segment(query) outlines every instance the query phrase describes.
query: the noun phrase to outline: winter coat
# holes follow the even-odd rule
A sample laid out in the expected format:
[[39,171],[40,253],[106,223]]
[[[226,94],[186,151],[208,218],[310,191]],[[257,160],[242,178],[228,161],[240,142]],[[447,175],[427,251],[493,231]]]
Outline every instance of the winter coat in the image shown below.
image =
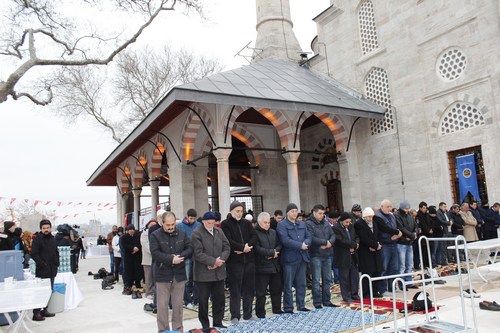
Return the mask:
[[378,239],[381,244],[396,244],[398,240],[392,240],[391,237],[398,234],[399,230],[397,229],[397,225],[395,217],[392,213],[387,214],[383,214],[380,208],[375,214],[374,219],[373,217],[373,222],[377,224],[379,231],[378,235]]
[[[142,249],[140,241],[140,234],[136,231],[132,237],[128,233],[124,233],[121,239],[120,237],[122,250],[121,253],[123,259],[129,262],[136,261],[142,262]],[[132,251],[135,246],[140,250],[132,255]]]
[[60,264],[59,259],[59,254],[55,239],[52,234],[46,235],[40,232],[34,240],[33,239],[31,257],[35,261],[36,265],[36,269],[35,276],[42,278],[54,278],[57,274],[57,270]]
[[[311,257],[328,257],[333,255],[333,246],[335,242],[335,234],[332,229],[332,228],[325,218],[322,221],[318,222],[312,214],[306,221],[307,229],[311,235],[312,239],[311,247],[310,245],[309,249],[309,253]],[[328,240],[332,245],[332,247],[325,249],[321,249],[321,246],[327,245]]]
[[302,244],[304,243],[311,247],[312,238],[307,229],[306,224],[302,221],[297,221],[293,223],[286,218],[278,223],[277,231],[279,239],[282,245],[281,260],[282,265],[299,263],[302,260],[308,263],[310,260],[309,254],[307,250],[302,250]]
[[465,212],[461,211],[460,210],[459,214],[464,222],[465,223],[463,231],[463,235],[467,242],[476,241],[478,240],[478,237],[477,232],[475,227],[477,226],[477,222],[476,220],[470,211]]
[[[423,213],[420,209],[417,213],[417,218],[416,216],[417,223],[421,231],[421,236],[431,237],[435,236],[433,234],[434,232],[433,227],[434,227],[433,223],[430,219],[428,213]],[[431,232],[432,229],[432,234]]]
[[257,224],[255,230],[258,240],[257,244],[254,246],[256,267],[256,272],[263,274],[274,274],[280,272],[279,258],[274,258],[275,251],[277,252],[281,252],[282,247],[276,232],[274,229],[265,230]]
[[[382,272],[383,269],[382,262],[381,250],[377,250],[379,243],[378,240],[378,228],[376,223],[373,223],[373,232],[364,219],[360,218],[354,223],[354,227],[356,234],[359,238],[358,258],[359,264],[359,271],[363,273],[369,273]],[[377,251],[370,251],[370,248],[374,249]]]
[[7,250],[13,250],[13,246],[11,238],[10,238],[4,233],[0,233],[0,251]]
[[191,258],[193,252],[193,248],[190,240],[185,232],[177,228],[176,227],[172,233],[167,233],[161,228],[152,233],[149,244],[152,258],[154,258],[155,267],[154,272],[155,273],[154,278],[156,282],[172,282],[175,278],[175,281],[185,281],[186,279],[185,263],[173,264],[173,259],[174,255],[179,255],[180,257],[184,257],[185,260]]
[[238,221],[231,216],[229,216],[226,220],[222,221],[221,228],[230,244],[231,248],[231,253],[228,260],[228,264],[237,263],[246,263],[255,261],[254,250],[246,253],[237,254],[235,251],[243,252],[245,245],[254,246],[258,240],[254,229],[251,223],[247,220],[242,218]]
[[401,231],[403,235],[397,241],[398,244],[407,245],[411,245],[416,239],[418,234],[418,230],[417,225],[411,214],[407,214],[403,209],[399,209],[399,213],[395,216],[397,225],[397,228]]
[[142,252],[142,260],[141,264],[143,265],[147,265],[151,266],[152,264],[152,256],[150,248],[150,240],[148,235],[149,231],[148,228],[141,233],[140,240]]
[[192,232],[196,229],[202,225],[202,223],[198,221],[195,221],[195,222],[191,224],[185,218],[176,226],[181,230],[183,230],[186,234],[188,238],[191,238]]
[[[452,217],[451,217],[449,212],[445,211],[440,210],[442,209],[437,209],[437,217],[440,223],[443,227],[443,231],[444,235],[449,235],[451,230],[450,225],[451,225]],[[448,219],[445,218],[448,217]]]
[[226,262],[230,255],[231,250],[231,246],[223,231],[215,226],[213,229],[213,236],[203,225],[192,232],[191,242],[194,250],[193,255],[194,268],[193,269],[193,281],[204,282],[213,282],[223,280],[226,278],[226,264],[214,269],[209,269],[208,266],[214,266],[217,258],[219,257]]
[[482,216],[484,223],[483,227],[483,231],[496,231],[500,224],[500,217],[499,213],[494,211],[493,208],[488,208],[481,211],[482,212]]
[[[356,233],[352,224],[350,224],[348,228],[344,228],[338,221],[333,227],[334,232],[336,237],[334,252],[334,261],[336,266],[340,268],[349,268],[353,263],[358,264],[358,254],[356,250],[359,242],[359,238]],[[346,230],[348,230],[350,236],[350,240],[347,235]],[[354,248],[355,250],[354,252],[349,251]]]

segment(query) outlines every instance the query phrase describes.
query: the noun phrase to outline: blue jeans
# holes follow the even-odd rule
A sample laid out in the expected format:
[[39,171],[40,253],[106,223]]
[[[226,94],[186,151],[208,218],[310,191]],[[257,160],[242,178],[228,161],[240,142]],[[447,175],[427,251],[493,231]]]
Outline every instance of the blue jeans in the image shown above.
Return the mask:
[[332,265],[331,268],[334,274],[333,281],[336,285],[337,284],[339,283],[339,279],[340,275],[339,269],[335,264],[334,258],[334,254],[330,256],[331,261]]
[[441,255],[444,251],[445,245],[446,245],[444,241],[439,241],[437,242],[433,242],[431,249],[431,257],[433,268],[437,265],[446,265],[446,260],[444,260],[442,255]]
[[186,259],[185,261],[185,265],[186,279],[184,293],[184,304],[186,305],[190,303],[194,304],[198,304],[198,294],[196,285],[193,282],[193,263],[192,259]]
[[[393,243],[394,244],[382,244],[381,254],[382,258],[382,267],[383,265],[381,276],[386,276],[395,275],[399,273],[399,257],[398,253],[397,244]],[[388,291],[388,290],[392,292],[392,283],[394,279],[390,279],[388,280],[382,281],[381,286],[381,293]]]
[[[399,257],[399,274],[406,273],[410,273],[412,272],[413,264],[413,246],[411,245],[397,244],[397,248]],[[403,278],[406,281],[412,281],[412,277],[411,276],[407,276]]]
[[111,268],[110,272],[114,272],[114,256],[113,252],[108,253],[110,254],[110,268]]
[[[314,306],[325,305],[331,303],[331,295],[330,288],[332,284],[332,274],[331,269],[332,265],[332,261],[331,257],[311,257],[311,262],[310,260],[312,275],[312,290],[313,302]],[[320,278],[322,282],[322,287],[320,287]]]
[[299,310],[305,307],[306,278],[306,271],[307,263],[301,259],[298,263],[287,263],[282,265],[283,269],[284,286],[283,293],[283,307],[284,311],[293,311],[293,296],[292,287],[295,287],[296,293],[296,305],[298,310]]

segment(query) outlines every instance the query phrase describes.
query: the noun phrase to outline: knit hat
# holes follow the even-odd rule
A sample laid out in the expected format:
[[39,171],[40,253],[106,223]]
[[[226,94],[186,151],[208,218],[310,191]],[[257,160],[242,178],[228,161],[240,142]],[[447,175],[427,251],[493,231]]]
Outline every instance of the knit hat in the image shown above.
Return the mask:
[[[202,220],[217,220],[217,217],[215,213],[211,211],[207,211],[209,212],[204,213],[203,217],[202,215]],[[237,207],[236,205],[235,207]]]
[[297,205],[293,203],[289,203],[286,208],[286,212],[284,213],[288,213],[288,212],[293,209],[297,209],[298,211],[298,209]]
[[367,207],[363,210],[362,217],[372,216],[376,215],[375,214],[373,210],[371,207]]
[[411,206],[408,200],[405,200],[401,201],[399,208],[402,209],[407,209],[411,208]]
[[354,212],[361,212],[362,210],[361,206],[358,204],[354,204],[352,207],[351,211]]
[[4,232],[8,231],[11,228],[15,225],[15,223],[11,221],[8,221],[4,222]]
[[340,221],[340,222],[348,219],[352,219],[352,215],[346,212],[342,212],[339,217],[338,221]]
[[125,230],[127,231],[131,230],[135,230],[135,226],[132,224],[130,224],[126,226]]
[[243,207],[243,204],[240,202],[236,200],[234,201],[230,204],[230,211],[231,211],[236,208],[239,207]]
[[47,225],[52,226],[51,222],[49,220],[43,219],[45,220],[41,220],[39,224],[40,229],[41,229],[43,225]]

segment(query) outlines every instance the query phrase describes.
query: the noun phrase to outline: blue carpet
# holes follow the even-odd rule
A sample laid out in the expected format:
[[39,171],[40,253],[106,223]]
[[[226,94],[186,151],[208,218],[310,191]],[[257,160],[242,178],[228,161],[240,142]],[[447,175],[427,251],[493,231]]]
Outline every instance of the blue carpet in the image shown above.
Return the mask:
[[[226,329],[221,329],[221,332],[228,333],[296,333],[305,333],[309,332],[313,333],[330,333],[348,330],[361,326],[361,311],[352,310],[338,307],[334,308],[326,307],[322,309],[316,309],[309,312],[298,312],[294,314],[285,314],[254,321],[247,321],[231,326]],[[388,316],[379,315],[375,315],[376,322],[388,319]],[[371,323],[371,315],[366,315],[365,320],[366,325]]]

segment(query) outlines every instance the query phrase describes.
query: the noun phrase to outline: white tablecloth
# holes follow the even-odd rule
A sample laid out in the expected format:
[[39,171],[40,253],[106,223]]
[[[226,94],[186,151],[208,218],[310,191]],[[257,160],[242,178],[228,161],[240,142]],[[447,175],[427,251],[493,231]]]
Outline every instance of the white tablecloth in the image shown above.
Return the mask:
[[70,271],[65,273],[58,273],[55,279],[54,283],[66,283],[65,300],[65,310],[75,309],[84,298],[82,294],[72,273]]

